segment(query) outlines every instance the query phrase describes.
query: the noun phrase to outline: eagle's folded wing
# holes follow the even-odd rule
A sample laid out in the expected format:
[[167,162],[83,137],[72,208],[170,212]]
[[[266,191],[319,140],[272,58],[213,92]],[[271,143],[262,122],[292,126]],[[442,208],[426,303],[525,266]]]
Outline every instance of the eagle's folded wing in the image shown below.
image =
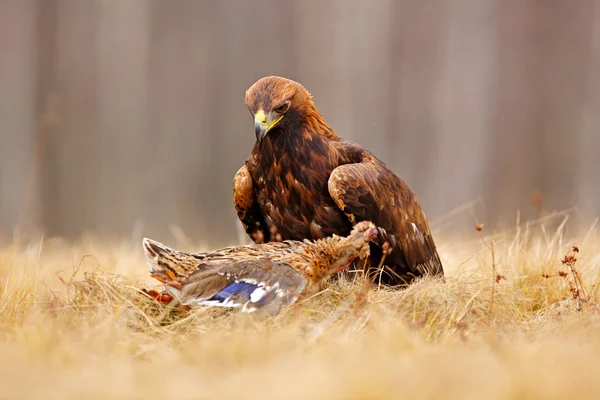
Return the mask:
[[256,243],[261,243],[269,241],[270,232],[256,201],[253,180],[246,166],[245,165],[238,170],[234,177],[233,186],[233,200],[236,211],[241,222],[246,232],[252,239]]
[[[353,224],[366,220],[372,221],[379,229],[380,233],[374,242],[380,245],[388,241],[392,251],[386,260],[397,266],[400,266],[410,274],[416,276],[427,274],[437,275],[444,272],[423,211],[414,194],[404,182],[375,158],[367,158],[362,163],[347,164],[334,169],[328,182],[329,193],[338,207],[346,214]],[[401,276],[402,279],[411,280]]]

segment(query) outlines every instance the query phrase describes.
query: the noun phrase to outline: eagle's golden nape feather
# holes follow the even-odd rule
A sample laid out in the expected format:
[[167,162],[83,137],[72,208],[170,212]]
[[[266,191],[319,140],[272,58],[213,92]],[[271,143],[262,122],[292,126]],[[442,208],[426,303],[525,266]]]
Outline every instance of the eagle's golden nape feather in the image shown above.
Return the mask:
[[[250,176],[252,185],[234,184],[234,202],[246,231],[256,242],[261,239],[267,242],[274,239],[256,234],[265,229],[265,236],[274,228],[283,240],[317,239],[337,234],[346,237],[355,223],[370,219],[379,229],[379,235],[370,246],[370,260],[371,272],[376,270],[383,256],[382,245],[387,242],[390,246],[390,253],[385,256],[386,272],[382,279],[384,284],[401,285],[425,275],[443,275],[443,269],[424,213],[418,200],[407,184],[367,150],[356,144],[342,140],[325,121],[317,110],[308,91],[299,83],[280,77],[267,77],[259,80],[246,92],[246,104],[252,113],[272,111],[282,103],[289,101],[289,107],[283,116],[254,147],[243,169],[244,176]],[[245,188],[244,195],[239,194]]]

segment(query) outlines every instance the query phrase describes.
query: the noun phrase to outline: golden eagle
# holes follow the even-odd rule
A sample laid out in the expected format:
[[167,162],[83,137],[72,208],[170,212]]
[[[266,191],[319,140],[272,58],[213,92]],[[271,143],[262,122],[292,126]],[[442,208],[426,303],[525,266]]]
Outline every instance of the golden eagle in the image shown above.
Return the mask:
[[316,108],[310,94],[301,84],[285,78],[272,76],[260,79],[247,90],[245,102],[253,116],[256,141],[249,157],[234,177],[233,200],[238,215],[247,233],[256,243],[283,240],[319,239],[333,235],[347,236],[355,224],[361,221],[371,221],[379,228],[379,234],[371,244],[370,273],[377,273],[383,253],[386,254],[381,282],[391,285],[406,284],[423,275],[443,275],[443,269],[426,218],[417,198],[407,184],[371,153],[359,145],[342,139],[325,121]]

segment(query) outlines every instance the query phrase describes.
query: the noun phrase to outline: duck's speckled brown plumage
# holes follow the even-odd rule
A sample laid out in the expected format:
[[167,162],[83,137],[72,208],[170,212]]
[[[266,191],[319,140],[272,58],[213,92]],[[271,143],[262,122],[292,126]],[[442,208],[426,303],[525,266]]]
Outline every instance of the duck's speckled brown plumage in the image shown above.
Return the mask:
[[259,111],[269,112],[288,100],[291,104],[280,121],[272,127],[260,142],[256,142],[247,161],[234,177],[233,200],[240,219],[250,237],[257,243],[275,240],[273,232],[277,232],[277,238],[295,240],[316,239],[333,235],[347,235],[358,221],[371,220],[381,231],[371,247],[370,263],[373,271],[378,266],[382,255],[381,246],[386,241],[390,244],[392,252],[385,258],[385,264],[394,272],[383,275],[383,282],[390,284],[408,283],[424,274],[443,275],[443,269],[424,213],[416,197],[407,184],[367,150],[354,143],[342,140],[324,120],[315,107],[310,94],[299,83],[280,77],[266,77],[256,82],[246,93],[246,104],[253,114]]
[[372,223],[366,221],[356,225],[347,237],[334,236],[315,241],[288,241],[228,247],[209,252],[199,253],[187,253],[173,250],[158,242],[145,238],[143,242],[144,251],[153,277],[164,283],[170,291],[184,304],[201,304],[217,294],[233,282],[249,282],[263,288],[270,288],[277,283],[278,295],[286,299],[284,306],[294,301],[299,295],[308,296],[319,291],[331,274],[344,268],[357,259],[369,257],[369,242],[379,233]]

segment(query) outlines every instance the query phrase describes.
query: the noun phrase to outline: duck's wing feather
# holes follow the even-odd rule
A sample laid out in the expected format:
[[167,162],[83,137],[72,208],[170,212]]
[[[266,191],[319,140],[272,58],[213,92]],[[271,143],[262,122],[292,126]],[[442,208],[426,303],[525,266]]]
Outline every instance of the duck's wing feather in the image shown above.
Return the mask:
[[299,297],[307,283],[306,278],[287,263],[275,262],[268,259],[249,259],[213,266],[199,265],[198,269],[188,277],[182,286],[179,296],[182,304],[188,305],[215,306],[233,308],[239,308],[245,312],[252,312],[258,309],[264,309],[273,313],[278,312],[280,308],[294,303]]

